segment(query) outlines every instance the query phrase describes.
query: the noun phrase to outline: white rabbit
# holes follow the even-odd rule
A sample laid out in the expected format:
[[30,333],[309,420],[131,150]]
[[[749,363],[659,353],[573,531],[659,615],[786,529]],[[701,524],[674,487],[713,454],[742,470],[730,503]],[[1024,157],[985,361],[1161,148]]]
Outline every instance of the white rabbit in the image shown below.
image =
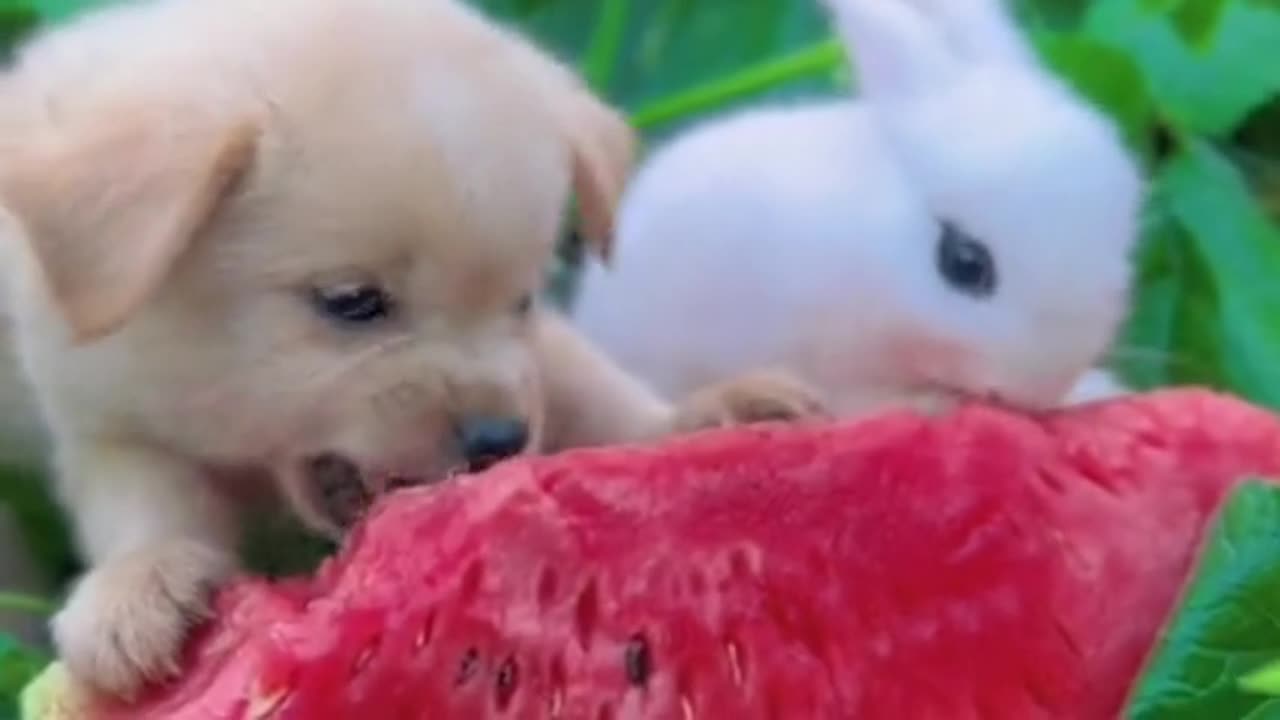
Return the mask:
[[888,401],[943,407],[960,396],[978,396],[1033,409],[1098,398],[1125,391],[1105,370],[1090,370],[1106,352],[1128,309],[1134,250],[1144,192],[1142,176],[1110,122],[1041,65],[998,0],[826,0],[858,70],[860,97],[742,111],[692,129],[653,153],[634,178],[622,202],[614,261],[585,271],[572,312],[578,327],[625,366],[664,393],[677,394],[718,377],[761,366],[783,367],[826,393],[835,412],[853,414]]

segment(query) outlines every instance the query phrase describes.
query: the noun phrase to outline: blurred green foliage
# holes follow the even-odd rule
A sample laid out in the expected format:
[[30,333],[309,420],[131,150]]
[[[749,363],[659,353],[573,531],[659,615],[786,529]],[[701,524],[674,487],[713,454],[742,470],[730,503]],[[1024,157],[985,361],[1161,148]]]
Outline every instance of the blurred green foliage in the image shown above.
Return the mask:
[[[1138,387],[1196,382],[1230,390],[1280,410],[1280,96],[1280,0],[1017,0],[1017,14],[1050,65],[1115,120],[1150,174],[1151,192],[1132,320],[1114,353],[1113,366]],[[817,0],[475,0],[495,17],[519,25],[555,54],[577,65],[600,93],[628,111],[651,143],[708,116],[760,102],[787,101],[848,90],[844,53],[831,36]],[[0,50],[42,23],[57,23],[103,0],[0,0]],[[15,504],[45,562],[66,572],[65,543],[47,504],[28,491],[9,490],[0,499]],[[577,257],[568,243],[557,284],[570,280]]]

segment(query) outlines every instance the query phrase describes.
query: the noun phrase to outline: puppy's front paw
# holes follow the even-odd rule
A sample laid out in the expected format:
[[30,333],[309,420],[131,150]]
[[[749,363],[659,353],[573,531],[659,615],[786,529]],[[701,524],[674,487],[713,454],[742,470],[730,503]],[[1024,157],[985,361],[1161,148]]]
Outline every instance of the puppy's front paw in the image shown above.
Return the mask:
[[704,429],[761,422],[794,421],[809,418],[825,419],[831,417],[828,407],[813,388],[785,373],[773,371],[759,371],[738,376],[695,392],[676,408],[672,424],[672,432],[683,433]]
[[80,581],[63,609],[52,620],[52,631],[60,657],[76,680],[97,691],[125,699],[133,697],[146,684],[178,673],[178,659],[190,628],[208,617],[210,592],[235,570],[234,557],[200,542],[183,540],[131,553],[94,568]]

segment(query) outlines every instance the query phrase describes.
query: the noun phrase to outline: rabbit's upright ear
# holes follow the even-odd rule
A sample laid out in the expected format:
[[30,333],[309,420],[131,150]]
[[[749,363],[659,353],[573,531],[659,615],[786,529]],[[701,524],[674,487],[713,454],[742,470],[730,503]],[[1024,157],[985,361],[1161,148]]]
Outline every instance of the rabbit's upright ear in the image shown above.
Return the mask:
[[940,27],[910,0],[823,0],[845,45],[857,77],[860,93],[869,99],[918,94],[945,84],[956,74],[957,62]]
[[1038,57],[1030,44],[1023,35],[1016,18],[1008,4],[1009,0],[910,0],[938,23],[957,54],[966,62],[987,62],[1038,65]]

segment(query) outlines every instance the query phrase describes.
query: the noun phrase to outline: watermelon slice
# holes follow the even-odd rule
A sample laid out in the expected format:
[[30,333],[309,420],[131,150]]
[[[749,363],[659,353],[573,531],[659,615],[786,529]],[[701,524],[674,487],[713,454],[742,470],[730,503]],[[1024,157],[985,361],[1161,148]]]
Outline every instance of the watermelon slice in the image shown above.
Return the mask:
[[1203,530],[1229,489],[1245,475],[1280,473],[1280,421],[1259,408],[1202,390],[1178,390],[1101,403],[1034,418],[976,404],[936,419],[903,412],[831,427],[761,427],[704,433],[657,448],[609,448],[506,463],[446,487],[401,490],[378,505],[341,552],[313,577],[276,585],[245,579],[219,596],[219,618],[194,636],[185,676],[129,708],[97,705],[76,712],[95,720],[563,718],[567,720],[704,719],[1018,720],[1115,718],[1195,560]]

